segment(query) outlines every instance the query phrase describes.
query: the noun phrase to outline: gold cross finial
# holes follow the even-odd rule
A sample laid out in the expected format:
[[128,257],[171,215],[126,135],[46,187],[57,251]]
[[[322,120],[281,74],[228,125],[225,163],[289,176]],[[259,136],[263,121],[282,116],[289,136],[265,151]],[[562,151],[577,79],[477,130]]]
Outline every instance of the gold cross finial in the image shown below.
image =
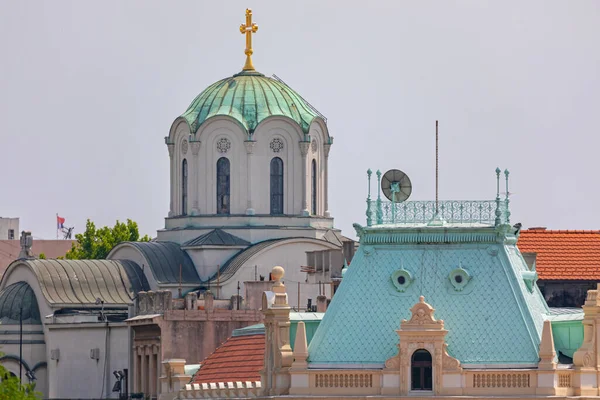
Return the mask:
[[246,60],[245,64],[243,68],[244,71],[255,71],[252,61],[251,57],[253,53],[252,44],[252,34],[258,31],[258,25],[252,22],[252,9],[246,9],[246,23],[240,25],[240,32],[246,35],[246,47],[245,52],[246,56]]

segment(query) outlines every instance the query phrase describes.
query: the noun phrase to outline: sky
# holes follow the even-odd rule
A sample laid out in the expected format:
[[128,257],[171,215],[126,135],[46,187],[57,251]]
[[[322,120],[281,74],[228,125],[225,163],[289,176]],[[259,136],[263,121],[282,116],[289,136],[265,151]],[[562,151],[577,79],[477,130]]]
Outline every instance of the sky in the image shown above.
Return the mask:
[[412,200],[435,199],[435,120],[439,120],[439,199],[458,200],[494,199],[496,193],[495,168],[509,169],[512,219],[525,227],[544,226],[553,229],[600,229],[598,170],[600,90],[600,1],[368,1],[126,1],[0,1],[0,183],[0,217],[21,217],[21,229],[31,230],[34,238],[54,239],[57,213],[80,233],[88,218],[101,227],[128,218],[138,222],[141,233],[153,235],[162,227],[169,208],[168,153],[164,140],[172,123],[207,85],[242,70],[245,42],[238,29],[249,6],[260,29],[253,39],[255,68],[266,75],[276,74],[327,117],[330,134],[335,137],[329,160],[329,204],[337,229],[354,238],[353,222],[365,224],[366,170],[400,169],[410,176],[413,186]]

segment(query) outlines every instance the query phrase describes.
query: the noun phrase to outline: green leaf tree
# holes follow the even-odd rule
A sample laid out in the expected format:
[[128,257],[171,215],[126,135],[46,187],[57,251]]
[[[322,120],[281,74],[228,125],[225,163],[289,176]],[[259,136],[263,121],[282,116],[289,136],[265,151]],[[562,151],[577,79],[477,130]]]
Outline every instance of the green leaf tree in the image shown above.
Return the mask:
[[147,235],[140,237],[139,231],[137,223],[129,219],[124,223],[117,220],[113,228],[107,226],[97,229],[94,223],[88,219],[86,223],[86,228],[84,232],[75,235],[76,243],[73,243],[72,248],[65,255],[65,259],[105,259],[113,247],[122,242],[127,241],[141,241],[145,242],[150,241],[150,237]]
[[42,394],[34,391],[35,385],[33,384],[21,385],[19,379],[11,374],[4,366],[0,364],[0,400],[37,400],[42,398]]

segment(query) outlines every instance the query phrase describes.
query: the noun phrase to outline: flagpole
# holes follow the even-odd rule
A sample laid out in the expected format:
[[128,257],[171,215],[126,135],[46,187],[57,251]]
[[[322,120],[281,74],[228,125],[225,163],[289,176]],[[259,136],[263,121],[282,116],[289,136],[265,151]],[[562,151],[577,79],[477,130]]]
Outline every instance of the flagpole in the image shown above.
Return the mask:
[[58,240],[58,212],[56,215],[56,240]]

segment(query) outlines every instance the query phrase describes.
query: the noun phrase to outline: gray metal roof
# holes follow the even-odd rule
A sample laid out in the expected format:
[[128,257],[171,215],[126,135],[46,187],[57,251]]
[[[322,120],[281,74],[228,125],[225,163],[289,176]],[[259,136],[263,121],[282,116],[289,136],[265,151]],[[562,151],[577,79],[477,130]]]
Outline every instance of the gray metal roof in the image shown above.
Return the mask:
[[220,269],[220,274],[215,274],[207,281],[216,282],[217,278],[221,282],[226,281],[235,275],[235,274],[242,266],[246,262],[255,255],[268,247],[280,242],[299,239],[306,240],[311,240],[329,244],[330,242],[321,239],[301,237],[289,237],[287,238],[271,239],[256,243],[247,248],[240,251],[226,262]]
[[187,242],[182,245],[182,247],[191,247],[207,245],[208,246],[250,246],[251,243],[241,238],[224,231],[221,229],[213,229],[213,230]]
[[135,262],[127,260],[31,260],[21,259],[14,262],[9,268],[5,277],[10,274],[10,270],[20,264],[24,264],[31,268],[38,280],[42,292],[47,302],[54,306],[64,306],[89,305],[94,304],[97,298],[103,299],[105,306],[130,304],[136,293],[142,290],[149,290],[149,285],[140,267]]
[[41,324],[40,312],[35,294],[30,286],[25,282],[21,281],[12,284],[0,291],[0,324],[5,325],[19,324],[21,309],[22,306],[22,318],[23,324],[33,325]]
[[[231,278],[243,264],[256,254],[259,252],[275,243],[286,240],[291,238],[284,238],[282,239],[273,239],[262,241],[242,250],[231,258],[221,267],[220,272],[219,281],[223,282]],[[217,274],[216,274],[208,280],[216,282],[217,278]]]
[[170,242],[153,241],[151,242],[127,242],[127,244],[134,246],[142,253],[148,262],[154,277],[158,283],[179,283],[180,277],[180,265],[181,267],[181,280],[185,283],[200,283],[200,279],[193,263],[185,251],[176,243]]

